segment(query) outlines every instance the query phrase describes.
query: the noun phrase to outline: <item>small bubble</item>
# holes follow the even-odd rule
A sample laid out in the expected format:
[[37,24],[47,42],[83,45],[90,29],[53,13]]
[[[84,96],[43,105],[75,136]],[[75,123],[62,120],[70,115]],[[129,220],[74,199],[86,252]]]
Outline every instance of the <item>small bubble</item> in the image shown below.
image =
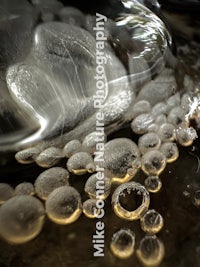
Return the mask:
[[147,113],[143,114],[142,114],[138,116],[132,121],[131,126],[133,132],[137,134],[143,134],[147,133],[148,129],[148,127],[152,124],[154,120],[151,114]]
[[151,150],[153,151],[149,151],[143,155],[142,160],[142,167],[141,167],[144,172],[148,175],[158,175],[165,169],[166,165],[166,158],[162,152],[155,150]]
[[10,199],[3,204],[0,209],[0,234],[7,242],[18,244],[27,242],[35,238],[39,234],[42,229],[45,215],[45,211],[43,205],[39,200],[35,198],[30,196],[20,195],[21,196],[16,196]]
[[163,218],[157,211],[152,209],[153,210],[149,210],[141,217],[140,221],[141,223],[141,227],[143,231],[149,234],[155,234],[159,232],[163,227],[164,223]]
[[175,139],[175,128],[173,124],[169,123],[165,123],[161,125],[158,131],[158,134],[162,141],[165,142],[170,141],[174,141]]
[[193,141],[198,137],[197,134],[196,130],[192,127],[187,128],[179,127],[178,129],[177,127],[176,134],[176,139],[180,145],[184,146],[188,146],[192,145]]
[[101,210],[98,208],[97,207],[97,200],[95,199],[90,199],[86,200],[83,204],[83,213],[84,213],[86,217],[93,219],[94,218],[99,218],[97,217],[101,214]]
[[9,184],[5,183],[0,183],[0,205],[4,203],[6,201],[14,196],[14,189]]
[[176,126],[182,124],[182,123],[186,123],[186,113],[182,108],[178,106],[179,107],[176,107],[172,108],[168,115],[168,122]]
[[80,141],[78,140],[71,140],[71,141],[67,143],[63,149],[63,152],[66,157],[69,158],[73,155],[78,152],[80,152],[84,151],[84,149]]
[[78,219],[82,212],[82,208],[81,197],[78,191],[74,188],[70,186],[61,186],[63,187],[56,188],[48,197],[46,201],[46,212],[49,218],[54,222],[58,224],[63,224],[63,225],[72,223]]
[[163,144],[162,144],[160,148],[160,151],[165,155],[167,162],[167,163],[171,163],[177,160],[179,156],[179,153],[178,148],[176,144],[171,142],[167,142]]
[[16,153],[15,157],[18,162],[22,164],[29,164],[34,162],[36,157],[37,157],[40,152],[39,149],[32,147],[34,148],[28,148],[24,150],[22,150]]
[[69,173],[66,169],[59,167],[53,167],[41,173],[37,178],[34,185],[35,185],[35,189],[36,193],[41,199],[46,200],[49,194],[55,189],[62,186],[69,185]]
[[95,166],[94,161],[92,157],[89,153],[85,152],[79,152],[77,153],[76,153],[69,158],[67,163],[67,167],[69,171],[77,175],[81,175],[87,173],[87,172],[91,173],[95,171]]
[[98,179],[98,174],[94,173],[96,174],[94,174],[88,178],[87,182],[86,182],[84,190],[88,194],[90,198],[96,198],[105,200],[109,195],[110,194],[111,186],[111,182],[109,178],[105,177],[101,177],[101,179]]
[[93,132],[89,134],[84,138],[84,139],[82,143],[83,146],[86,151],[92,154],[96,151],[96,144],[99,142],[104,142],[102,143],[106,142],[107,137],[106,136],[103,132],[103,134],[99,134],[98,132]]
[[141,153],[144,154],[148,151],[153,150],[157,150],[159,149],[161,144],[161,140],[160,139],[156,133],[148,133],[140,137],[138,143],[138,147]]
[[135,235],[131,230],[127,229],[120,229],[120,230],[116,232],[113,236],[111,241],[110,248],[113,254],[117,257],[123,259],[129,258],[134,252],[135,242]]
[[144,100],[141,100],[137,102],[133,105],[132,111],[131,109],[131,114],[130,114],[132,119],[137,117],[138,116],[142,114],[151,112],[151,105],[148,101]]
[[33,196],[35,194],[35,190],[33,185],[32,183],[24,182],[25,183],[21,183],[16,186],[15,190],[15,194],[18,195],[28,195]]
[[165,254],[165,251],[163,243],[154,235],[146,235],[140,242],[139,247],[137,251],[137,255],[139,259],[144,266],[150,266],[148,267],[158,266],[162,261]]
[[151,111],[152,116],[156,118],[160,115],[162,114],[166,114],[167,110],[167,106],[164,102],[161,102],[157,103],[152,109],[152,113]]
[[162,186],[162,183],[158,176],[150,176],[146,178],[145,181],[145,186],[148,191],[152,193],[156,193],[159,192]]
[[64,156],[62,150],[58,148],[54,147],[49,147],[40,153],[37,157],[35,161],[39,166],[45,168],[49,168],[55,166]]

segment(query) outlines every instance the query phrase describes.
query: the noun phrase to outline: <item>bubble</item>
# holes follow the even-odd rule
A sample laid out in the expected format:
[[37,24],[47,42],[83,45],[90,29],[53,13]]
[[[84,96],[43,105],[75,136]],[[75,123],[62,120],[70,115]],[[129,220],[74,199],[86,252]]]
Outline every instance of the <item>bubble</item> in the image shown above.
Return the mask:
[[142,114],[138,116],[132,121],[131,126],[133,132],[137,134],[143,134],[147,132],[148,131],[148,127],[152,124],[154,120],[151,114],[147,113],[143,114]]
[[[150,197],[148,192],[145,188],[145,187],[138,183],[134,182],[128,182],[130,183],[121,184],[114,192],[112,198],[112,203],[113,209],[116,215],[123,219],[132,221],[140,219],[140,218],[144,212],[148,209],[150,202]],[[126,198],[130,196],[131,197],[130,202],[133,202],[128,204],[135,204],[136,202],[137,207],[133,209],[134,208],[124,208],[123,205],[122,200],[124,199],[128,199]],[[137,196],[141,198],[140,204],[138,205],[136,200]]]
[[104,133],[98,132],[93,132],[89,134],[84,138],[84,139],[82,143],[83,146],[89,153],[93,154],[96,150],[96,144],[100,142],[102,143],[106,142],[107,137],[106,136]]
[[19,195],[21,196],[16,196],[10,199],[3,204],[0,209],[0,235],[8,242],[18,244],[24,243],[29,241],[35,238],[39,234],[42,229],[45,215],[45,211],[42,203],[37,199],[31,196]]
[[86,217],[91,218],[91,219],[96,218],[100,215],[101,215],[101,211],[98,207],[97,209],[97,200],[95,199],[90,199],[86,200],[83,204],[83,213],[84,213]]
[[70,24],[82,27],[85,23],[85,17],[83,13],[79,10],[73,7],[69,6],[61,9],[60,10],[58,14],[58,15],[61,20],[62,21],[68,24]]
[[155,123],[160,126],[161,125],[167,122],[167,118],[166,115],[162,114],[160,115],[158,115],[155,120]]
[[116,232],[113,236],[111,241],[110,248],[113,254],[117,257],[123,259],[129,258],[134,252],[135,244],[135,234],[129,229],[120,229],[120,230]]
[[172,141],[176,140],[175,139],[175,128],[173,124],[169,123],[165,123],[161,125],[158,131],[158,134],[160,138],[163,142]]
[[15,190],[15,194],[18,195],[29,195],[31,196],[35,194],[35,190],[33,184],[28,182],[23,182],[25,183],[21,183],[16,186]]
[[152,210],[148,210],[141,218],[140,221],[142,230],[147,233],[150,234],[155,234],[159,232],[163,227],[164,223],[163,217],[155,210],[154,209],[150,209]]
[[70,186],[61,186],[63,187],[56,188],[48,197],[46,201],[46,212],[49,218],[50,219],[54,222],[58,224],[63,224],[63,225],[72,223],[78,219],[82,212],[82,208],[81,197],[78,191],[74,188]]
[[158,176],[150,176],[146,178],[145,181],[145,186],[148,191],[152,193],[156,193],[159,192],[162,186],[162,183]]
[[148,101],[144,100],[141,100],[137,102],[133,105],[132,111],[131,109],[131,114],[130,114],[132,119],[140,115],[145,113],[149,113],[151,110],[151,105]]
[[142,160],[142,167],[141,167],[145,174],[146,173],[148,175],[158,175],[165,169],[166,165],[166,158],[162,152],[155,150],[151,150],[153,151],[149,151],[143,155]]
[[55,166],[64,156],[62,150],[58,148],[54,147],[50,147],[48,148],[42,152],[37,156],[36,160],[35,160],[38,165],[44,168],[49,168]]
[[184,146],[188,146],[192,145],[193,141],[198,137],[197,134],[196,130],[192,127],[186,128],[180,127],[176,129],[176,139],[180,145]]
[[168,122],[176,126],[182,124],[182,123],[186,123],[186,119],[185,115],[187,114],[185,112],[181,107],[177,106],[179,107],[175,107],[171,109],[169,113],[167,118]]
[[67,170],[63,168],[59,167],[53,167],[41,173],[37,178],[35,182],[35,190],[37,194],[41,199],[46,200],[49,194],[55,189],[62,186],[69,185],[69,174]]
[[160,139],[156,133],[148,133],[144,135],[139,138],[138,145],[139,149],[142,154],[144,154],[148,151],[154,150],[158,150],[159,149],[161,144],[161,140]]
[[35,159],[40,152],[40,150],[36,148],[32,147],[34,148],[28,148],[24,150],[22,150],[16,153],[15,157],[18,162],[22,164],[29,164],[34,162],[35,160]]
[[167,107],[169,111],[174,107],[176,107],[180,105],[180,93],[176,93],[175,95],[170,96],[167,100]]
[[190,98],[189,94],[185,93],[185,95],[184,93],[181,99],[181,106],[185,111],[187,114],[189,111],[191,102],[191,98]]
[[67,167],[70,172],[72,172],[77,175],[81,175],[87,173],[87,172],[91,173],[95,171],[95,166],[94,161],[92,157],[89,153],[85,152],[79,152],[73,155],[69,158],[67,163]]
[[111,186],[111,182],[109,178],[105,177],[103,176],[105,175],[100,175],[103,173],[98,173],[97,175],[96,173],[94,174],[88,178],[87,182],[86,182],[84,190],[88,194],[90,198],[96,198],[105,200],[109,195],[110,194]]
[[166,114],[167,112],[167,106],[164,102],[160,102],[158,103],[152,108],[152,112],[151,113],[154,118],[155,118],[160,115],[162,114]]
[[[132,175],[133,175],[137,172],[140,167],[139,160],[140,154],[139,150],[137,146],[132,140],[125,138],[116,138],[106,143],[104,149],[104,158],[103,162],[98,162],[99,166],[104,168],[104,172],[105,174],[108,178],[112,178],[112,182],[116,182],[121,183],[131,179],[134,176],[130,176],[132,170]],[[127,174],[130,169],[132,169],[128,175]]]
[[196,190],[194,193],[193,198],[193,202],[195,206],[200,207],[200,190]]
[[160,148],[160,151],[165,155],[167,163],[171,163],[177,160],[179,156],[179,153],[178,148],[176,144],[171,142],[167,142],[163,144],[162,144]]
[[152,266],[150,267],[158,266],[162,261],[165,254],[165,251],[164,246],[160,239],[159,239],[154,235],[146,235],[140,242],[139,247],[137,251],[137,255],[139,259],[144,266]]
[[84,150],[84,149],[80,141],[78,140],[71,140],[71,141],[67,143],[63,149],[63,152],[66,157],[69,158],[76,153],[81,152]]
[[0,205],[4,203],[6,201],[14,196],[14,189],[9,184],[5,183],[0,183]]

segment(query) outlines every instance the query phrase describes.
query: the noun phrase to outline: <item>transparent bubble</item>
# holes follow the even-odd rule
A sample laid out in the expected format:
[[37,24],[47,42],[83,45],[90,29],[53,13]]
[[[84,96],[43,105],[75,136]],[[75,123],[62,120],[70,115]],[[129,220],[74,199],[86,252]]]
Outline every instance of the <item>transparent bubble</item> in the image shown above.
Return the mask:
[[152,108],[152,112],[151,113],[154,118],[155,118],[160,115],[162,114],[166,114],[167,112],[167,106],[164,102],[160,102],[158,103]]
[[176,144],[171,142],[167,142],[163,144],[162,144],[160,148],[160,150],[165,156],[168,163],[171,163],[177,160],[179,156],[179,152],[178,148]]
[[198,137],[197,134],[196,130],[192,127],[187,128],[183,127],[180,127],[176,129],[176,139],[180,145],[184,146],[188,146],[192,145],[193,141]]
[[162,141],[165,142],[170,141],[174,141],[175,139],[175,128],[173,124],[169,123],[165,123],[161,125],[158,131],[158,134]]
[[113,254],[117,257],[123,259],[129,258],[134,252],[135,244],[135,234],[129,229],[120,229],[120,230],[116,232],[113,236],[111,241],[110,248]]
[[55,166],[64,156],[62,150],[58,148],[54,147],[50,147],[46,149],[37,156],[36,160],[35,160],[38,165],[45,168],[49,168]]
[[159,239],[154,235],[146,235],[140,242],[139,247],[137,251],[137,255],[139,259],[144,266],[152,266],[150,267],[158,266],[162,261],[165,254],[165,251],[164,246],[160,239]]
[[37,194],[41,199],[46,200],[49,194],[55,189],[62,186],[69,185],[69,173],[66,169],[59,167],[53,167],[41,173],[37,178],[34,185],[35,185],[35,190]]
[[132,119],[137,117],[138,116],[142,114],[151,112],[151,105],[148,101],[144,100],[141,100],[139,101],[134,104],[132,109],[130,115]]
[[78,219],[82,212],[82,208],[81,197],[78,191],[74,188],[70,186],[61,186],[63,187],[56,188],[48,197],[46,201],[46,212],[49,218],[54,222],[58,224],[63,224],[63,225],[72,223]]
[[29,196],[22,195],[20,196],[16,196],[7,201],[1,206],[0,211],[0,234],[5,240],[9,242],[18,244],[27,242],[35,238],[39,234],[42,229],[45,215],[45,211],[42,203],[37,199],[33,197]]
[[147,113],[143,114],[142,114],[138,116],[132,121],[131,126],[133,132],[137,134],[143,134],[147,132],[148,127],[152,124],[154,120],[151,114]]
[[162,186],[162,183],[158,176],[150,176],[146,178],[145,181],[145,186],[148,191],[152,193],[156,193],[159,192]]
[[175,107],[171,109],[169,113],[167,118],[168,122],[176,126],[186,122],[186,118],[185,116],[186,114],[184,110],[179,106],[177,107]]
[[77,175],[81,175],[87,173],[87,172],[92,173],[95,171],[95,166],[94,161],[92,157],[89,153],[85,152],[79,152],[73,155],[69,158],[67,163],[67,167],[70,172],[72,172]]
[[[134,169],[135,173],[136,173],[139,168],[138,161],[140,154],[139,150],[137,146],[132,140],[125,138],[116,138],[106,143],[104,149],[104,158],[103,162],[98,162],[99,165],[104,168],[104,172],[107,177],[112,178],[112,182],[119,182],[119,183],[123,182],[127,179],[130,179],[129,180],[134,176],[130,177],[126,175],[129,169]],[[134,171],[132,174],[134,175]]]
[[0,183],[0,205],[4,203],[6,201],[14,196],[14,189],[9,184],[5,183]]
[[[114,192],[112,198],[112,203],[113,209],[116,215],[123,219],[132,221],[140,219],[140,218],[148,208],[150,203],[150,197],[148,192],[145,187],[138,183],[134,182],[128,182],[130,183],[125,183],[120,185]],[[128,205],[128,207],[125,207],[123,201],[126,200],[126,206]],[[134,207],[133,209],[132,205],[133,203]],[[140,199],[138,202],[138,198]],[[128,204],[127,201],[129,202]],[[137,203],[140,202],[139,204]]]
[[97,200],[95,199],[90,199],[86,200],[83,204],[83,213],[84,213],[86,217],[91,218],[91,219],[96,218],[100,215],[101,215],[101,211],[98,207],[97,209]]
[[83,140],[82,144],[85,149],[90,153],[93,154],[96,150],[96,144],[100,142],[102,143],[106,142],[107,138],[105,134],[106,133],[97,132],[93,132],[89,134],[83,139]]
[[153,150],[145,153],[142,158],[142,167],[141,167],[144,172],[148,175],[158,175],[165,169],[166,165],[166,158],[164,154],[159,151],[155,150]]
[[79,152],[83,151],[84,149],[80,141],[78,140],[71,140],[71,141],[67,143],[63,149],[63,152],[66,157],[69,158],[76,153]]
[[193,195],[193,202],[195,206],[200,207],[200,190],[196,190]]
[[150,234],[155,234],[159,232],[163,227],[164,223],[163,217],[155,210],[151,209],[152,210],[148,210],[141,218],[140,221],[142,230],[147,233]]
[[21,183],[16,186],[15,190],[15,194],[18,195],[29,195],[31,196],[35,194],[35,190],[33,184],[28,182],[23,182],[25,183]]
[[144,154],[149,151],[153,150],[157,150],[159,149],[161,144],[161,140],[160,139],[156,133],[148,133],[144,135],[139,138],[138,145],[139,149],[142,154]]
[[16,153],[15,157],[18,162],[22,164],[29,164],[34,162],[36,157],[37,157],[40,152],[40,150],[36,148],[32,147],[33,148],[28,148],[24,150],[22,150]]
[[87,182],[86,182],[84,190],[88,194],[90,198],[96,198],[105,200],[109,195],[110,194],[111,186],[111,180],[103,175],[103,173],[100,174],[102,174],[100,177],[99,172],[97,175],[96,173],[94,174],[88,178]]

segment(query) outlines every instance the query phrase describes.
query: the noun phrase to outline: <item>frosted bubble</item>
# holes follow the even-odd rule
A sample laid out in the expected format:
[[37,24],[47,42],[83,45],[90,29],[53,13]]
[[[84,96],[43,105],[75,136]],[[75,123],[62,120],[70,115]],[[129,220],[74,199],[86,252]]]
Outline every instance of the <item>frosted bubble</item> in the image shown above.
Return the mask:
[[86,182],[84,190],[89,196],[91,198],[103,199],[104,200],[109,196],[111,188],[111,182],[109,178],[102,176],[99,179],[98,176],[100,174],[96,174],[96,173],[94,174],[88,178],[87,182]]
[[135,234],[129,229],[120,229],[120,230],[116,232],[113,236],[111,241],[110,248],[113,254],[117,257],[123,259],[129,258],[134,252],[135,244]]
[[164,223],[163,217],[155,210],[151,209],[152,210],[148,210],[141,218],[140,220],[141,224],[141,227],[143,231],[149,234],[155,234],[159,232],[163,227]]
[[61,20],[62,21],[68,24],[76,25],[77,26],[83,27],[85,23],[85,17],[83,13],[79,10],[73,7],[69,6],[61,9],[60,10],[58,14],[58,15]]
[[148,133],[144,135],[139,138],[138,145],[139,149],[142,154],[144,154],[148,151],[153,150],[157,150],[159,149],[161,144],[161,140],[160,139],[156,133]]
[[193,141],[198,137],[196,130],[192,127],[186,128],[180,127],[176,129],[176,139],[180,145],[184,146],[188,146],[192,145]]
[[151,111],[152,116],[156,118],[158,115],[165,114],[167,113],[167,106],[164,102],[161,102],[157,103],[152,109],[152,113]]
[[132,119],[140,115],[145,113],[149,113],[151,110],[151,106],[149,102],[145,100],[141,100],[137,102],[133,105],[132,111],[131,109],[130,114],[130,115]]
[[[130,183],[125,183],[120,185],[114,192],[112,198],[112,203],[113,209],[117,216],[118,216],[123,219],[132,221],[140,219],[141,217],[148,208],[150,203],[150,197],[148,192],[144,186],[143,187],[140,183],[132,182],[128,182]],[[125,208],[123,202],[125,198],[127,201],[127,197],[131,197],[130,201],[129,202],[130,206],[133,206],[130,204],[134,204],[134,209],[133,207],[129,207]],[[140,205],[135,208],[135,203],[137,203],[138,197],[141,198]]]
[[135,173],[138,170],[139,166],[137,163],[139,159],[140,153],[138,148],[136,144],[131,140],[127,138],[116,138],[106,143],[104,149],[104,158],[103,162],[98,162],[99,165],[104,168],[104,172],[107,177],[112,178],[117,178],[112,181],[121,182],[126,176],[129,169],[134,169]]
[[24,196],[16,196],[7,201],[1,206],[0,211],[0,234],[7,242],[18,244],[27,242],[35,238],[40,232],[42,228],[44,222],[45,212],[43,205],[39,200],[33,197],[29,196]]
[[193,198],[193,202],[195,206],[200,207],[200,190],[196,190],[194,193]]
[[18,195],[29,195],[31,196],[35,194],[35,190],[33,184],[28,182],[23,182],[25,183],[21,183],[16,186],[15,190],[15,194]]
[[150,176],[146,178],[145,181],[145,186],[148,191],[152,193],[156,193],[159,192],[162,186],[162,183],[158,176]]
[[175,128],[173,124],[169,123],[165,123],[161,125],[158,131],[158,134],[161,139],[163,142],[170,141],[174,141],[175,139]]
[[186,114],[184,110],[180,107],[175,107],[171,109],[169,113],[167,118],[168,122],[176,126],[182,124],[182,123],[186,123],[186,116],[185,116]]
[[160,148],[160,150],[165,156],[168,163],[172,163],[172,162],[176,161],[179,156],[179,153],[178,148],[176,144],[171,142],[167,142],[163,144],[162,144]]
[[83,139],[83,140],[82,144],[85,149],[90,153],[93,154],[96,150],[96,144],[102,142],[100,143],[105,143],[107,140],[107,138],[104,132],[103,133],[99,132],[93,132],[89,134]]
[[166,165],[166,158],[164,154],[159,151],[155,150],[153,150],[145,153],[142,158],[142,167],[141,167],[144,172],[148,175],[158,175],[165,169]]
[[84,213],[86,217],[91,218],[91,219],[96,218],[101,214],[101,210],[98,208],[97,207],[97,200],[95,199],[90,199],[86,200],[83,204],[83,213]]
[[20,151],[16,153],[15,157],[18,162],[22,164],[29,164],[34,162],[36,157],[37,157],[40,152],[40,150],[36,148],[32,147],[30,148],[28,148]]
[[151,114],[147,113],[143,114],[142,114],[138,116],[132,121],[131,126],[133,132],[137,134],[143,134],[147,132],[148,127],[152,124],[154,120]]
[[64,156],[62,150],[58,148],[54,147],[50,147],[46,149],[37,156],[36,160],[35,160],[37,164],[41,167],[45,168],[49,168],[55,166]]
[[155,120],[155,123],[159,125],[161,125],[167,122],[167,117],[163,114],[159,115],[158,115]]
[[81,175],[87,173],[87,172],[92,173],[95,171],[95,166],[94,161],[92,157],[89,153],[85,152],[79,152],[73,155],[69,158],[67,163],[67,167],[70,172],[72,172],[77,175]]
[[165,254],[165,251],[164,246],[160,239],[159,239],[154,235],[146,235],[140,242],[139,247],[137,251],[137,255],[142,264],[144,264],[144,266],[149,266],[153,267],[154,266],[158,266],[162,261]]
[[75,154],[76,153],[83,151],[84,148],[83,147],[80,141],[78,140],[71,140],[71,141],[67,143],[63,149],[63,151],[64,155],[68,158]]
[[173,107],[176,107],[180,105],[180,93],[176,93],[175,95],[170,96],[167,100],[167,106],[169,112]]
[[63,225],[72,223],[78,219],[82,212],[82,208],[81,197],[79,193],[75,188],[68,186],[61,186],[63,187],[56,188],[48,197],[46,201],[46,212],[49,218],[54,222],[58,224],[63,224]]
[[46,200],[46,199],[51,192],[55,189],[62,186],[69,185],[69,174],[67,170],[63,168],[59,167],[53,167],[41,173],[37,178],[35,182],[35,190],[37,194],[41,199]]
[[14,196],[14,190],[9,184],[5,183],[0,183],[0,205],[6,201]]

